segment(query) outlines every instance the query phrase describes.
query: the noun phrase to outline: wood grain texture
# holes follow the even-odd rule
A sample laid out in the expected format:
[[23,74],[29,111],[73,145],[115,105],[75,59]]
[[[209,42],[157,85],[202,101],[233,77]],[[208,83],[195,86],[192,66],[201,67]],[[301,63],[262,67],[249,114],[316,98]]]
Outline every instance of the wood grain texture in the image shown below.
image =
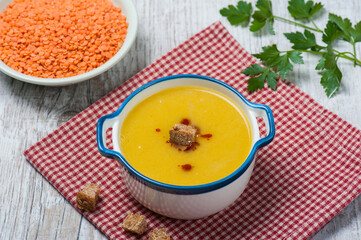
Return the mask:
[[[25,159],[23,151],[93,103],[161,56],[213,22],[220,20],[245,49],[252,53],[260,51],[262,46],[277,43],[281,49],[288,49],[290,45],[281,33],[303,29],[276,20],[275,24],[276,36],[272,36],[266,31],[254,34],[246,28],[232,26],[219,14],[219,10],[229,4],[234,4],[238,1],[204,0],[186,0],[182,1],[172,0],[135,0],[139,16],[139,29],[136,41],[130,52],[121,62],[105,73],[88,81],[75,85],[64,87],[43,87],[20,82],[0,73],[0,223],[0,239],[107,239],[99,231],[77,213],[64,199]],[[305,65],[296,66],[289,79],[323,105],[357,127],[361,130],[361,67],[354,68],[351,62],[343,61],[340,67],[343,73],[342,87],[335,97],[328,99],[319,83],[320,75],[313,69],[318,60],[317,56],[304,55]],[[361,239],[361,197],[359,196],[319,232],[312,238],[316,240],[340,240]],[[359,0],[348,0],[346,4],[336,0],[323,1],[327,10],[349,18],[354,23],[360,20],[361,4]],[[290,18],[285,0],[273,0],[274,14]],[[324,26],[327,21],[327,12],[317,19],[318,26]],[[350,50],[349,45],[338,43],[341,49]],[[357,46],[357,54],[361,57],[360,42]]]

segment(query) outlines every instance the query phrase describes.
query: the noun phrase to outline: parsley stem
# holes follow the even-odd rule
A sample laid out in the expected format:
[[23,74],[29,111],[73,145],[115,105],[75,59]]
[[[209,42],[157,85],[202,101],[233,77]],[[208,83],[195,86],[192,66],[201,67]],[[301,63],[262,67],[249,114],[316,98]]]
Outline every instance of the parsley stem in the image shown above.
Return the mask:
[[353,41],[352,46],[353,44],[353,48],[354,62],[354,67],[356,67],[356,58],[357,60],[356,55],[355,41]]
[[[354,66],[358,65],[357,64],[361,66],[361,62],[356,56],[356,52],[354,48],[354,53],[350,52],[342,52],[338,51],[335,49],[333,49],[334,52],[338,54],[339,57],[340,55],[340,57],[345,59],[352,60],[354,62]],[[351,56],[349,56],[345,55],[347,54]],[[354,44],[353,45],[354,47]]]
[[338,54],[343,55],[348,54],[352,56],[352,58],[355,58],[355,55],[351,52],[341,52],[335,49],[333,49],[334,52]]
[[309,16],[309,19],[315,28],[319,30],[321,32],[323,32],[316,24],[311,16],[310,18]]
[[[325,53],[321,51],[321,52],[316,51],[306,50],[298,49],[297,51],[302,52],[310,53],[315,54],[322,55]],[[293,50],[291,51],[295,51],[297,50]]]
[[291,20],[281,17],[277,16],[273,16],[274,19],[276,19],[284,21],[289,23],[294,24],[298,26],[302,27],[306,29],[312,30],[318,32],[323,33],[323,31],[319,29],[311,27],[305,25]]
[[350,57],[344,54],[345,53],[341,53],[337,56],[341,56],[340,57],[345,59],[352,60],[354,63],[355,66],[357,64],[361,66],[361,61],[354,57]]
[[[337,54],[338,59],[339,57],[353,61],[354,63],[360,65],[361,67],[361,62],[360,60],[356,58],[354,54],[350,52],[340,52],[336,50],[334,50]],[[326,52],[321,51],[317,51],[305,50],[299,49],[296,51],[309,53],[313,54],[322,55]],[[289,51],[279,51],[282,52],[292,52],[297,50],[291,50]],[[350,54],[352,57],[346,55],[346,54]]]

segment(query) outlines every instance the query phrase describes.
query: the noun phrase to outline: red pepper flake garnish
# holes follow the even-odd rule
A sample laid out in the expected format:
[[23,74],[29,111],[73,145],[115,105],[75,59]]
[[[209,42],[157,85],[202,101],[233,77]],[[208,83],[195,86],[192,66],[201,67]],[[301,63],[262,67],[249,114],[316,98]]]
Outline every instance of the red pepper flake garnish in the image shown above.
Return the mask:
[[166,143],[170,143],[169,139],[168,141],[167,139]]
[[200,137],[207,138],[209,141],[209,138],[213,137],[212,136],[212,134],[201,134]]
[[201,145],[197,142],[194,142],[192,143],[187,146],[186,147],[183,151],[187,151],[191,150],[194,151],[197,147],[197,146]]
[[190,171],[192,168],[193,167],[189,164],[185,164],[181,166],[183,170],[188,171]]
[[184,151],[188,151],[192,149],[193,145],[194,144],[190,144],[187,146],[186,147],[184,150]]
[[190,124],[190,120],[189,120],[185,118],[183,119],[182,119],[180,123],[185,125],[189,125]]
[[178,148],[178,151],[182,151],[182,149]]
[[162,131],[158,128],[157,127],[156,132],[159,132]]

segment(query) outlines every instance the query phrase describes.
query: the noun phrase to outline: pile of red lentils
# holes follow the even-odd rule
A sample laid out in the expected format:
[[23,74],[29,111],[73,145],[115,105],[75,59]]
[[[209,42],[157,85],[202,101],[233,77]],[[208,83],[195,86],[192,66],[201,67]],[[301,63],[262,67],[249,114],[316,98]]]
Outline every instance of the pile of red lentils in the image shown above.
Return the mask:
[[128,24],[119,7],[115,7],[110,0],[14,0],[0,15],[0,60],[15,70],[28,75],[45,78],[59,78],[75,76],[89,71],[102,65],[115,55],[122,45],[127,33]]

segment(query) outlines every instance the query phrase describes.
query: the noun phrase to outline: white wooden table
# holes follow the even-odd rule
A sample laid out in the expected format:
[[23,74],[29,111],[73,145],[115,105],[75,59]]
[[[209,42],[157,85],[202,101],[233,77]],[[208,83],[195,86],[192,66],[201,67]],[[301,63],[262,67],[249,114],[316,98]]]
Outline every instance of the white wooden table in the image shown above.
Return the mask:
[[[282,33],[303,29],[292,25],[276,21],[275,28],[277,35],[273,36],[266,33],[262,35],[250,33],[246,28],[232,26],[219,14],[219,10],[231,3],[235,5],[237,1],[205,0],[135,0],[139,16],[139,32],[134,46],[124,60],[105,73],[89,81],[66,87],[43,87],[20,82],[0,73],[0,239],[106,239],[101,233],[79,214],[72,207],[25,159],[23,151],[58,127],[161,56],[213,22],[220,20],[245,49],[253,53],[260,51],[261,46],[276,43],[283,49],[290,46]],[[320,77],[314,68],[319,58],[304,54],[305,65],[296,66],[289,79],[323,105],[357,127],[361,130],[361,67],[353,68],[352,62],[342,61],[343,82],[340,91],[335,97],[328,99],[319,83]],[[333,239],[342,240],[361,239],[361,198],[360,196],[312,238],[316,240]],[[328,0],[323,2],[327,10],[348,18],[354,23],[361,20],[361,2],[357,0],[348,0],[347,4],[337,0]],[[273,8],[276,15],[290,17],[286,9],[286,0],[273,0]],[[322,26],[327,22],[327,12],[316,21]],[[357,53],[361,57],[361,42],[357,47]],[[345,44],[336,45],[342,48]]]

